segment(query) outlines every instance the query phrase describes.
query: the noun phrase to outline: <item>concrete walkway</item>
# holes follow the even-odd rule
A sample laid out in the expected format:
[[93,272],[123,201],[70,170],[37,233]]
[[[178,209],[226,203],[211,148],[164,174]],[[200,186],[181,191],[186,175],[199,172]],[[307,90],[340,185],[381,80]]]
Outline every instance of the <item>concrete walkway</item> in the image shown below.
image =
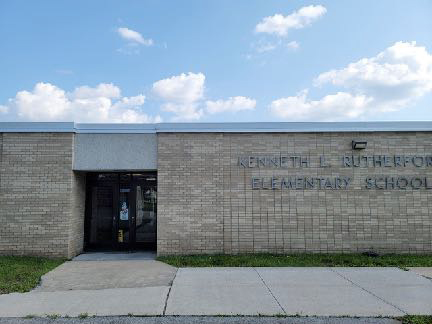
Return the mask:
[[166,314],[175,315],[213,315],[217,314],[264,315],[282,314],[286,315],[353,316],[402,316],[406,314],[432,314],[432,281],[411,272],[403,271],[397,268],[183,268],[178,271],[167,302]]
[[171,286],[173,280],[177,269],[162,262],[151,260],[132,260],[126,261],[72,261],[66,262],[61,265],[41,278],[41,284],[33,291],[56,291],[79,290],[93,290],[115,288],[134,288],[163,286],[167,287]]
[[48,320],[45,318],[0,318],[1,324],[402,324],[398,320],[387,318],[377,318],[329,317],[243,317],[229,317],[189,316],[182,316],[132,317],[127,316],[119,317],[114,317],[109,317],[72,318],[59,318]]
[[425,277],[429,279],[432,279],[432,267],[410,267],[409,270],[417,274]]
[[83,313],[102,315],[159,315],[163,313],[168,293],[172,284],[177,269],[164,263],[155,261],[155,253],[142,253],[93,253],[83,254],[63,264],[41,277],[41,284],[32,291],[24,294],[16,293],[5,295],[0,295],[0,317],[23,317],[29,315],[45,316],[47,315],[78,316]]
[[395,268],[186,268],[176,269],[160,262],[148,260],[131,260],[111,261],[74,261],[68,262],[44,276],[41,286],[29,293],[0,295],[0,317],[23,317],[29,315],[45,316],[55,314],[63,316],[77,316],[84,313],[101,316],[108,315],[302,315],[329,316],[402,316],[406,314],[432,314],[432,281],[411,271],[405,271]]
[[128,261],[135,260],[155,260],[156,256],[156,251],[138,251],[136,252],[92,252],[84,253],[73,258],[73,261],[119,261],[124,260]]

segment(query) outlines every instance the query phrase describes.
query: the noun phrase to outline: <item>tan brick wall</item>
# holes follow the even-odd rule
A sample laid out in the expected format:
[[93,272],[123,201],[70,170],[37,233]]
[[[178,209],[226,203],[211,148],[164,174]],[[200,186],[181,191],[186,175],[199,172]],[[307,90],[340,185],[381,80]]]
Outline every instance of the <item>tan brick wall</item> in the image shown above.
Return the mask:
[[201,134],[197,136],[186,134],[158,134],[158,212],[157,235],[157,250],[159,254],[190,253],[215,253],[223,251],[223,222],[224,218],[223,187],[223,169],[220,164],[220,156],[224,152],[223,143],[223,135],[209,134]]
[[73,147],[73,133],[2,133],[2,139],[0,169],[0,243],[0,254],[7,255],[34,255],[54,257],[70,257],[82,250],[82,225],[84,216],[83,207],[83,191],[85,186],[81,175],[75,175],[72,171]]
[[[422,189],[393,190],[365,189],[364,179],[368,176],[419,176],[432,178],[432,167],[397,167],[341,168],[341,156],[352,155],[351,142],[354,138],[368,140],[368,149],[353,154],[370,155],[432,155],[432,134],[427,132],[410,133],[402,132],[383,132],[379,133],[306,133],[260,134],[158,133],[158,254],[235,253],[267,252],[282,253],[307,252],[359,252],[371,250],[388,253],[432,253],[432,190]],[[292,176],[325,177],[346,176],[353,179],[347,190],[316,189],[302,190],[252,190],[251,177],[287,177]],[[276,155],[281,153],[308,156],[312,164],[307,168],[245,168],[237,166],[238,156],[263,155]],[[320,155],[324,155],[333,166],[329,168],[320,168],[317,164]]]
[[86,177],[84,172],[74,172],[72,176],[72,194],[71,198],[72,202],[72,210],[69,227],[68,257],[78,255],[83,249],[84,239],[84,217],[85,213],[86,181]]

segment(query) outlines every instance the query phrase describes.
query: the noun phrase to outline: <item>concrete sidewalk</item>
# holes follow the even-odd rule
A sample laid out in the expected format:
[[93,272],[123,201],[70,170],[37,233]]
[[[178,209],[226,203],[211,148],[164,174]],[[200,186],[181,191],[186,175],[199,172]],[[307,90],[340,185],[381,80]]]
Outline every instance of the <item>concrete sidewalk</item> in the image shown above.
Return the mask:
[[185,268],[179,269],[168,299],[166,313],[172,315],[213,315],[217,314],[242,315],[267,315],[282,314],[286,315],[353,316],[402,316],[406,314],[432,314],[432,281],[411,272],[403,271],[397,268]]
[[47,322],[46,318],[0,318],[1,324],[94,324],[402,324],[398,320],[387,318],[380,318],[326,317],[243,317],[230,317],[190,316],[178,316],[138,317],[128,317],[130,316],[116,317],[111,316],[109,317],[73,318],[59,318],[50,320]]
[[[107,315],[278,315],[353,316],[402,316],[406,314],[432,314],[432,281],[413,272],[403,271],[397,268],[299,268],[179,268],[171,288],[165,281],[160,285],[148,286],[141,277],[141,287],[118,287],[124,284],[122,280],[117,280],[114,286],[100,287],[97,282],[91,283],[88,276],[88,289],[67,290],[66,284],[63,290],[61,283],[67,276],[59,277],[48,286],[59,291],[43,291],[39,289],[28,293],[0,295],[0,317],[21,317],[32,314],[42,316],[53,314],[75,316],[84,313],[101,316]],[[85,261],[72,261],[79,265]],[[97,281],[98,276],[95,272],[93,279]],[[134,271],[126,271],[126,276]],[[96,291],[91,285],[98,286]],[[78,275],[74,280],[80,280]],[[105,283],[110,281],[103,278]],[[106,267],[107,263],[100,266]]]
[[169,287],[144,287],[142,288],[123,288],[96,290],[80,290],[45,292],[32,292],[21,294],[16,293],[5,295],[0,295],[0,317],[25,317],[30,315],[35,316],[68,316],[75,317],[85,314],[103,316],[124,315],[162,315]]
[[115,288],[134,288],[163,286],[167,287],[171,286],[174,277],[177,270],[176,268],[161,262],[153,260],[124,260],[122,261],[69,261],[64,263],[41,278],[41,284],[33,291],[56,291],[79,290],[93,290]]
[[417,274],[427,278],[432,279],[432,267],[410,267],[409,270]]

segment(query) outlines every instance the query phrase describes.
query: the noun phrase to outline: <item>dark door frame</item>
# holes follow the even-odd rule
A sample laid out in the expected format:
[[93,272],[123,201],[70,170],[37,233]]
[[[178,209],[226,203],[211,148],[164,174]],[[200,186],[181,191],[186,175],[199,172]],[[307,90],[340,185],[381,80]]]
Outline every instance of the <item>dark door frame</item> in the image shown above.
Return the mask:
[[[89,232],[93,229],[90,227],[95,225],[91,223],[93,217],[88,215],[93,213],[93,210],[87,206],[90,203],[93,208],[96,201],[91,189],[95,187],[94,183],[87,183],[86,204],[86,226],[91,228],[86,228],[85,233],[87,237],[85,241],[85,248],[96,249],[111,246],[111,250],[134,250],[138,248],[148,247],[150,246],[155,248],[157,244],[136,243],[136,203],[137,195],[136,188],[141,182],[134,178],[132,174],[148,174],[157,178],[157,171],[128,171],[126,172],[91,172],[92,175],[107,174],[116,174],[116,180],[114,184],[112,184],[112,225],[111,229],[112,233],[111,238],[111,244],[89,243]],[[121,188],[130,189],[128,194],[129,206],[129,215],[128,219],[129,225],[129,241],[122,243],[118,242],[119,229],[120,213],[119,199]],[[130,181],[124,184],[121,184],[120,177],[123,175],[130,175]],[[155,185],[157,192],[157,181]]]

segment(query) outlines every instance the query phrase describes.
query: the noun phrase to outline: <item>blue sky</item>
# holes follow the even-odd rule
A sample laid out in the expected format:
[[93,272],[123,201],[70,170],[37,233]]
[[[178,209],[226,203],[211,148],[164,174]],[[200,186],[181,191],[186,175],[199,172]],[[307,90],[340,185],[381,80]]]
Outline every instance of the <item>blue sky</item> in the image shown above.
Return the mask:
[[432,1],[279,1],[264,0],[172,1],[5,1],[0,1],[0,121],[144,122],[175,121],[211,122],[224,121],[347,121],[378,120],[432,120]]

